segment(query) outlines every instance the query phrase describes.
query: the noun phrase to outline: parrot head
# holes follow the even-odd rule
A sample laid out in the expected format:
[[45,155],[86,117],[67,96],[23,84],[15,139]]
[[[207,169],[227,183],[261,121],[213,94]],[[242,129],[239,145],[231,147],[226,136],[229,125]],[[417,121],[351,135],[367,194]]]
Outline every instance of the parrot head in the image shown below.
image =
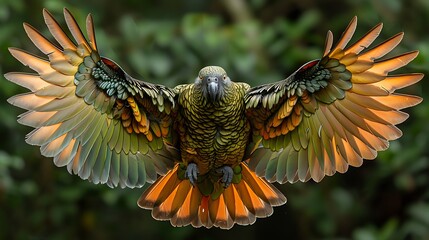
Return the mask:
[[225,90],[231,83],[230,79],[223,68],[216,66],[208,66],[201,69],[195,82],[196,86],[200,87],[204,96],[209,102],[213,102],[220,101],[224,96]]

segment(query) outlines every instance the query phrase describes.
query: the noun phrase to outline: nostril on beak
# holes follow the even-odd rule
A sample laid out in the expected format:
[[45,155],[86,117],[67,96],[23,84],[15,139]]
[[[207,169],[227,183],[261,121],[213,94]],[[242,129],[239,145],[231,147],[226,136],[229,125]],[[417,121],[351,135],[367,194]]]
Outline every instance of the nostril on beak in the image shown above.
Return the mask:
[[208,80],[208,82],[213,82],[217,83],[218,82],[218,78],[216,77],[210,77],[206,80]]

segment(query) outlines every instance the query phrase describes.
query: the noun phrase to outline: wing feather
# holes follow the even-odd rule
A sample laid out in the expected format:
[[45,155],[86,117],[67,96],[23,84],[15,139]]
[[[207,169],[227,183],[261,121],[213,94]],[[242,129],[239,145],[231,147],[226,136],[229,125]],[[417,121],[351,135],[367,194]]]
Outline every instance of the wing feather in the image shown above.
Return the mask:
[[336,46],[334,49],[330,54],[333,55],[335,52],[336,54],[337,49],[344,49],[353,36],[357,26],[357,18],[358,17],[354,16],[347,27],[346,28]]
[[[46,59],[16,48],[9,48],[11,55],[37,73],[8,73],[4,76],[10,81],[29,89],[29,93],[19,94],[8,99],[9,103],[29,111],[19,116],[18,122],[36,128],[27,135],[26,142],[33,145],[38,145],[43,155],[54,158],[54,163],[58,166],[66,166],[69,172],[97,183],[106,183],[110,186],[133,187],[140,187],[146,182],[153,182],[158,174],[163,174],[170,168],[177,153],[174,148],[164,146],[162,137],[168,137],[171,124],[170,110],[174,104],[174,94],[172,90],[163,86],[148,83],[131,78],[113,61],[100,57],[97,51],[92,15],[88,15],[86,22],[88,41],[83,34],[75,19],[68,10],[64,8],[64,15],[67,26],[75,42],[70,39],[50,13],[44,8],[43,15],[48,29],[58,44],[52,42],[30,25],[24,22],[24,29],[31,41],[48,58]],[[142,122],[137,122],[141,115],[145,116],[146,131],[136,132],[125,127],[126,121],[132,121],[140,130]],[[160,154],[159,164],[155,159],[156,154]],[[159,125],[163,126],[162,133]],[[135,105],[130,106],[132,100]],[[168,114],[165,109],[169,109]]]
[[64,8],[64,12],[63,10],[65,20],[69,30],[76,41],[78,45],[82,45],[87,49],[85,50],[90,51],[91,48],[90,48],[88,43],[81,30],[75,19],[68,9]]
[[69,49],[73,51],[77,50],[76,49],[76,46],[62,29],[58,23],[49,11],[45,9],[43,9],[43,14],[45,21],[46,24],[49,30],[58,43],[62,46],[63,49]]
[[97,47],[95,35],[95,30],[93,22],[93,18],[91,14],[88,14],[86,21],[86,25],[87,33],[89,40],[90,46],[93,50],[97,50]]
[[[370,46],[380,34],[383,24],[379,24],[347,48],[356,28],[357,18],[354,17],[335,46],[331,50],[332,38],[329,30],[322,59],[308,62],[287,78],[281,81],[251,88],[246,95],[246,114],[251,123],[254,135],[254,139],[258,137],[263,139],[261,146],[250,156],[249,165],[259,176],[263,176],[270,181],[285,182],[306,181],[311,178],[318,182],[326,175],[330,176],[337,172],[345,173],[349,165],[357,167],[362,165],[364,159],[375,159],[378,151],[387,149],[390,141],[398,138],[403,134],[397,126],[408,118],[408,114],[399,110],[419,104],[423,100],[417,96],[396,93],[394,91],[416,83],[424,77],[422,73],[408,73],[389,76],[389,73],[407,65],[419,54],[417,50],[382,59],[398,45],[403,38],[403,33],[399,33],[371,48]],[[277,101],[267,101],[276,96]]]
[[384,56],[390,52],[402,41],[404,34],[403,32],[399,33],[395,35],[369,50],[359,55],[359,59],[361,60],[372,61],[376,59],[378,59]]
[[[363,51],[369,47],[379,35],[383,27],[383,23],[379,23],[366,34],[358,41],[352,45],[350,46],[344,51],[345,55],[349,55],[355,56]],[[361,59],[361,57],[358,58]]]

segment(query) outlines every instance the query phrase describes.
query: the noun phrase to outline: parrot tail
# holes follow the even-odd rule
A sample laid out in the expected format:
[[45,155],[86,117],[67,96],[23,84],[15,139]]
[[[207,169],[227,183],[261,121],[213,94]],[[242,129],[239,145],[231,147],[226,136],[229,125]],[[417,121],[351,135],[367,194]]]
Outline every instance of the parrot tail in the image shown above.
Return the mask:
[[229,230],[236,223],[242,225],[249,225],[254,223],[256,218],[269,217],[273,212],[273,206],[278,206],[286,203],[286,197],[277,189],[274,186],[250,171],[245,163],[241,163],[242,171],[242,178],[240,182],[236,184],[234,183],[227,187],[219,197],[215,199],[209,196],[203,196],[197,187],[194,187],[188,179],[180,180],[177,173],[179,164],[178,164],[164,176],[161,177],[145,191],[139,199],[138,204],[141,208],[148,209],[152,209],[152,215],[155,219],[162,220],[169,220],[173,226],[185,226],[191,224],[195,227],[205,226],[207,228],[214,226]]

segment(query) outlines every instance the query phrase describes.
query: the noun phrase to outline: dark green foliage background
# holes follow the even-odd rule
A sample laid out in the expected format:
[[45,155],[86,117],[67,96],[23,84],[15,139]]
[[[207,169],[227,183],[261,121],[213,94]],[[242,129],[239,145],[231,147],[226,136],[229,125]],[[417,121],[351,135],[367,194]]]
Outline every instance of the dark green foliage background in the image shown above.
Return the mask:
[[[149,211],[140,209],[135,204],[143,189],[111,189],[103,185],[95,185],[68,174],[65,168],[56,168],[50,159],[41,156],[37,147],[27,145],[23,140],[31,128],[19,125],[15,117],[24,111],[7,104],[6,99],[25,90],[0,77],[0,179],[0,239],[221,239],[260,239],[274,234],[291,239],[429,239],[429,102],[423,101],[420,105],[406,110],[411,117],[399,126],[404,132],[403,138],[392,142],[388,150],[380,153],[375,161],[365,161],[361,168],[350,168],[346,174],[337,174],[318,183],[313,182],[277,185],[289,199],[287,205],[276,207],[273,216],[258,220],[252,226],[235,226],[229,231],[214,229],[174,228],[169,223],[153,220]],[[199,69],[207,64],[224,66],[234,81],[245,81],[253,85],[276,81],[285,77],[304,63],[321,56],[326,33],[330,28],[337,40],[354,14],[358,16],[357,36],[361,36],[380,21],[386,24],[377,43],[401,31],[405,31],[404,42],[393,52],[400,53],[417,49],[421,53],[410,65],[396,72],[422,72],[429,76],[429,1],[383,0],[379,1],[361,0],[326,1],[292,0],[185,1],[149,0],[116,1],[76,0],[0,0],[0,75],[10,71],[29,71],[7,53],[7,47],[13,46],[39,53],[27,38],[22,28],[22,22],[28,22],[47,34],[42,15],[42,8],[48,8],[63,25],[62,8],[68,7],[83,27],[87,13],[92,13],[95,20],[97,40],[101,54],[119,62],[130,75],[170,86],[193,81]],[[400,91],[429,98],[428,79],[424,78],[419,84]]]

